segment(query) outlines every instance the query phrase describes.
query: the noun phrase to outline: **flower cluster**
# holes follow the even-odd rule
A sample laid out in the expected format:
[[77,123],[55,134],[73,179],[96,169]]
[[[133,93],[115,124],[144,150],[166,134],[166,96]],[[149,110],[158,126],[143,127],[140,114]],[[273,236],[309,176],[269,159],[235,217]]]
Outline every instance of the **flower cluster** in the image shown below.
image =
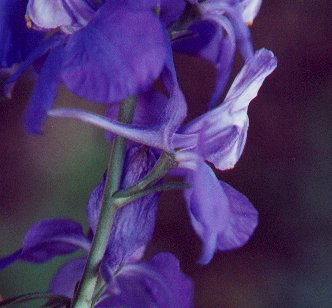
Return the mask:
[[[249,122],[247,112],[249,104],[256,96],[264,80],[276,68],[276,57],[266,49],[254,51],[248,26],[253,22],[261,4],[260,0],[146,0],[142,1],[122,0],[9,0],[0,3],[0,73],[16,69],[5,82],[5,95],[10,96],[14,83],[26,69],[32,67],[38,76],[25,113],[25,126],[29,133],[40,134],[48,117],[74,118],[105,130],[112,145],[110,164],[98,186],[92,192],[86,208],[90,229],[85,235],[80,224],[70,219],[44,219],[30,228],[20,249],[0,260],[0,269],[17,260],[32,262],[45,262],[56,256],[71,253],[77,249],[85,251],[87,255],[71,261],[59,269],[50,285],[50,292],[62,297],[53,298],[53,307],[59,307],[59,302],[68,307],[191,307],[193,287],[190,279],[180,271],[178,259],[170,253],[162,252],[148,260],[143,260],[144,251],[153,234],[159,193],[171,189],[183,189],[189,215],[193,228],[202,241],[202,252],[199,262],[206,265],[216,252],[238,248],[245,244],[254,232],[258,222],[258,213],[247,198],[228,184],[217,179],[212,167],[221,170],[232,169],[241,156],[245,145]],[[186,123],[187,105],[179,84],[173,60],[174,51],[205,58],[215,66],[217,74],[215,87],[204,114]],[[74,108],[52,108],[60,82],[77,95],[93,102],[106,104],[107,114],[101,115]],[[235,53],[238,48],[244,63],[225,96],[222,103],[219,99],[229,80]],[[182,182],[169,182],[163,177],[174,172],[182,177]]]

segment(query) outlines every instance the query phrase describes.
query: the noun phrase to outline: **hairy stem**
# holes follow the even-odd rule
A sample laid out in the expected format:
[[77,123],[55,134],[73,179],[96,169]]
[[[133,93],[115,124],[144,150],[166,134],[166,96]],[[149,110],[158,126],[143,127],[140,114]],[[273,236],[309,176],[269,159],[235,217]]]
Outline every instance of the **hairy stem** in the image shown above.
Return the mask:
[[[107,173],[104,189],[102,206],[96,231],[88,257],[88,258],[80,284],[73,301],[72,308],[91,308],[94,294],[98,277],[98,272],[100,263],[105,253],[110,235],[113,222],[116,212],[116,207],[111,196],[119,189],[126,152],[126,139],[115,135],[112,146]],[[130,97],[121,103],[119,114],[119,121],[126,123],[131,123],[134,113],[136,99],[134,97]]]

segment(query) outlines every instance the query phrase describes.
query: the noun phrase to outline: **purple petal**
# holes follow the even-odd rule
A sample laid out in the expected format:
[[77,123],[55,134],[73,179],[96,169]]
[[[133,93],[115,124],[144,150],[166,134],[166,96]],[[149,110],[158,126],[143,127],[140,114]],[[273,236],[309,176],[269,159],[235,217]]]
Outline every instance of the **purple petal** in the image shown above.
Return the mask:
[[14,64],[23,61],[30,52],[38,45],[42,38],[41,34],[30,30],[26,26],[24,16],[28,0],[2,0],[0,3],[0,40],[1,44],[0,51],[0,68],[6,68],[10,67]]
[[162,123],[167,122],[165,121],[164,112],[167,107],[168,101],[167,97],[163,94],[154,90],[150,90],[138,96],[137,105],[134,116],[133,123],[144,126],[149,127],[149,126],[154,127],[158,127]]
[[84,249],[88,251],[90,247],[90,243],[83,232],[80,224],[70,219],[46,219],[40,221],[31,228],[26,235],[23,242],[21,258],[26,261],[33,262],[44,262],[58,255],[70,253],[79,248]]
[[161,131],[159,127],[149,127],[137,125],[126,124],[119,122],[110,120],[106,117],[84,111],[79,109],[69,108],[59,108],[48,111],[49,116],[57,117],[72,118],[77,119],[90,124],[94,125],[114,134],[121,136],[129,140],[167,151],[172,151],[172,140],[165,140],[163,131]]
[[[271,51],[264,49],[259,49],[255,54],[254,58],[247,61],[243,68],[237,76],[234,81],[225,99],[225,104],[229,105],[236,102],[234,108],[237,111],[248,107],[248,103],[257,96],[257,93],[265,78],[275,69],[277,65],[277,61],[275,57]],[[247,96],[250,99],[246,99]]]
[[95,233],[97,227],[99,216],[100,211],[102,204],[103,193],[106,177],[106,173],[105,173],[102,178],[101,180],[98,184],[93,190],[90,195],[86,210],[88,219],[89,225],[93,233]]
[[21,256],[22,250],[21,248],[10,255],[2,258],[0,260],[0,269],[2,269],[8,266],[12,263],[16,261]]
[[0,268],[3,268],[7,266],[18,259],[25,260],[23,261],[38,263],[47,261],[58,255],[67,254],[72,252],[79,248],[89,250],[90,246],[90,242],[83,233],[81,225],[74,221],[67,219],[46,219],[40,221],[31,227],[24,238],[22,248],[11,255],[7,257],[0,259]]
[[[162,22],[168,25],[176,20],[182,13],[185,7],[185,0],[157,0],[159,1],[143,0],[138,1],[136,0],[126,0],[126,6],[132,9],[141,10],[151,10],[149,11],[156,10],[160,5],[160,12],[159,17]],[[115,6],[120,4],[116,3],[112,4]]]
[[173,59],[173,55],[169,38],[166,29],[164,29],[165,41],[166,41],[167,55],[164,69],[161,74],[161,79],[168,93],[167,94],[168,98],[164,95],[156,91],[151,90],[142,95],[138,103],[138,109],[134,119],[134,123],[137,123],[151,127],[157,127],[163,136],[163,143],[172,145],[174,135],[185,118],[187,113],[187,105],[183,94],[178,83]]
[[[167,57],[164,69],[161,74],[161,78],[167,91],[167,96],[153,89],[139,95],[137,101],[133,123],[139,127],[150,127],[154,130],[158,130],[159,137],[162,141],[157,148],[164,147],[172,148],[172,142],[174,133],[176,132],[186,116],[187,112],[187,105],[183,94],[179,87],[174,66],[170,41],[167,47]],[[116,119],[118,111],[118,104],[112,104],[109,109],[107,116],[111,119]],[[165,42],[169,39],[165,37]],[[140,143],[146,143],[145,141]]]
[[259,10],[262,3],[262,0],[242,0],[241,3],[241,5],[243,8],[242,16],[244,21],[248,24],[251,25],[253,22],[258,13]]
[[243,58],[246,60],[253,56],[254,52],[251,40],[251,37],[250,32],[246,24],[244,23],[241,10],[238,8],[228,10],[228,16],[232,24],[234,31],[236,39],[238,45]]
[[218,249],[223,251],[237,248],[242,246],[249,240],[258,224],[258,214],[256,210],[249,200],[242,194],[226,183],[219,180],[221,186],[224,191],[229,203],[231,214],[230,219],[225,230],[221,233],[218,234]]
[[242,9],[241,5],[237,2],[231,1],[224,1],[215,0],[211,1],[206,1],[200,4],[199,7],[204,20],[204,18],[212,18],[217,21],[221,17],[225,16],[230,22],[234,31],[236,39],[237,44],[239,48],[244,59],[247,59],[253,56],[253,48],[250,33],[248,28],[243,19],[242,14]]
[[192,307],[193,303],[193,285],[191,280],[180,271],[179,262],[171,253],[160,253],[144,263],[125,265],[114,279],[116,280],[116,289],[113,288],[115,282],[111,282],[109,286],[109,293],[116,292],[112,295],[104,302],[100,303],[100,307],[126,306],[134,308],[149,307],[158,307],[162,308],[177,307],[185,308]]
[[161,0],[160,3],[160,17],[163,22],[167,25],[168,25],[175,21],[179,18],[183,11],[185,7],[185,1],[183,0]]
[[204,20],[201,20],[191,25],[188,30],[193,36],[174,42],[173,44],[173,48],[178,51],[191,54],[198,54],[214,64],[217,72],[217,77],[215,89],[208,105],[212,107],[220,96],[224,89],[228,80],[231,70],[236,46],[235,39],[235,34],[232,26],[227,18],[223,16],[218,16],[218,18],[214,18],[214,16],[206,16]]
[[79,280],[81,279],[86,261],[86,257],[82,257],[77,259],[72,260],[64,264],[57,272],[53,278],[51,282],[49,290],[55,294],[66,296],[72,298],[74,294],[75,288]]
[[217,235],[223,232],[227,226],[231,214],[225,193],[219,184],[218,180],[212,170],[202,161],[198,166],[197,171],[192,173],[188,178],[189,183],[191,183],[192,188],[185,190],[185,196],[187,203],[189,214],[193,227],[202,240],[204,245],[200,263],[207,264],[212,258],[217,247]]
[[29,103],[25,112],[25,123],[27,131],[34,134],[41,134],[41,128],[46,119],[47,115],[47,111],[51,108],[55,100],[57,94],[59,69],[61,64],[63,52],[63,46],[59,46],[51,51],[44,64],[39,75],[37,82],[34,88],[30,98]]
[[[183,94],[179,86],[177,79],[176,72],[173,59],[173,55],[170,41],[166,30],[164,27],[164,36],[167,43],[166,47],[167,49],[167,55],[164,69],[161,74],[161,78],[167,91],[168,91],[169,98],[166,104],[160,104],[160,106],[164,108],[159,110],[159,112],[162,111],[162,119],[160,119],[160,129],[163,133],[164,143],[172,143],[174,135],[184,120],[187,114],[187,105]],[[155,101],[156,104],[160,102]]]
[[226,85],[230,75],[232,67],[235,51],[236,44],[235,43],[235,35],[232,26],[226,18],[220,17],[219,20],[219,24],[220,28],[216,36],[207,47],[200,52],[202,56],[208,59],[211,57],[211,52],[209,51],[214,49],[218,51],[215,61],[217,73],[217,77],[216,82],[215,89],[210,100],[208,104],[210,108],[214,106],[222,93]]
[[226,250],[238,248],[245,244],[253,233],[258,223],[258,213],[247,198],[227,184],[218,180],[212,170],[203,162],[189,180],[192,184],[192,188],[185,191],[185,195],[192,224],[195,230],[203,242],[203,250],[200,263],[207,264],[213,257],[215,250]]
[[9,84],[6,83],[6,80],[12,75],[16,72],[19,66],[18,64],[14,64],[10,67],[6,68],[0,68],[0,97],[7,97],[5,98],[10,99],[12,98],[12,94],[16,83],[15,81]]
[[123,6],[115,6],[110,2],[104,5],[86,27],[72,35],[65,48],[65,55],[62,70],[62,80],[75,93],[88,99],[99,102],[111,102],[118,101],[145,89],[157,78],[164,64],[166,55],[164,38],[160,22],[151,11],[132,10]]
[[210,43],[214,38],[218,37],[218,29],[216,23],[210,20],[200,20],[191,24],[187,30],[190,35],[179,38],[173,41],[172,44],[173,49],[179,52],[190,54],[190,55],[197,54],[207,46],[212,45],[210,48],[205,49],[210,52],[211,55],[207,59],[211,61],[215,61],[218,52],[213,46],[217,44]]
[[188,124],[182,131],[185,134],[200,134],[199,143],[196,149],[191,149],[191,151],[198,152],[207,160],[213,163],[215,167],[221,170],[232,168],[240,158],[245,144],[248,126],[248,120],[247,111],[250,101],[257,96],[258,91],[264,80],[276,67],[276,59],[270,51],[263,49],[257,51],[254,57],[247,61],[243,68],[234,81],[223,103],[215,109],[211,110]]
[[[108,262],[118,265],[125,261],[138,249],[146,245],[151,239],[154,231],[159,193],[154,193],[138,199],[118,210],[114,222],[107,250],[108,256]],[[141,146],[132,148],[128,151],[125,163],[124,175],[121,186],[122,190],[135,184],[149,172],[156,162],[156,158],[153,152],[145,147]]]
[[32,23],[32,25],[35,29],[45,31],[58,28],[59,27],[65,32],[72,32],[72,31],[86,25],[88,21],[92,18],[95,12],[86,1],[76,0],[30,0],[27,9],[27,13]]
[[51,49],[54,48],[60,44],[63,40],[63,35],[59,34],[56,34],[41,42],[35,49],[31,51],[26,59],[19,67],[17,71],[13,74],[11,76],[6,82],[8,84],[12,83],[18,79],[24,72],[26,70],[36,61],[44,55]]
[[[151,239],[154,229],[157,208],[158,194],[151,194],[133,201],[117,211],[114,221],[105,258],[111,266],[119,266],[122,262],[126,262],[128,258],[147,243]],[[134,146],[127,153],[123,179],[121,184],[121,188],[126,188],[133,185],[148,173],[156,162],[156,158],[153,152],[149,149],[143,146]],[[97,226],[101,205],[102,192],[105,179],[104,179],[91,194],[87,209],[90,226],[94,232]]]

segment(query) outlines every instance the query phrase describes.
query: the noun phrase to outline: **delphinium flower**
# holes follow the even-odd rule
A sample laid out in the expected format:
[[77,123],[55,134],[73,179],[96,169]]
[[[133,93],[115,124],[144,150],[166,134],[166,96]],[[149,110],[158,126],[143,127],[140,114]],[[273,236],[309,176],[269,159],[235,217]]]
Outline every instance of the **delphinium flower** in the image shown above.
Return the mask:
[[[26,26],[24,17],[28,0],[2,0],[0,3],[0,40],[1,44],[0,51],[0,76],[3,80],[7,78],[16,70],[17,70],[18,64],[25,60],[27,56],[41,41],[42,35],[36,31],[28,29]],[[6,96],[10,98],[12,87],[9,87],[7,91]]]
[[[190,54],[198,54],[214,64],[217,74],[215,89],[209,102],[210,108],[216,104],[219,97],[226,85],[230,75],[234,58],[236,47],[238,47],[244,60],[252,57],[254,53],[248,24],[252,24],[253,21],[258,12],[261,1],[251,0],[246,1],[230,0],[212,0],[200,1],[192,0],[191,2],[195,7],[194,14],[198,15],[192,22],[184,21],[182,31],[179,31],[179,38],[174,40],[173,47],[178,51]],[[174,36],[176,37],[177,31],[174,31]],[[187,34],[183,36],[183,32]]]
[[[164,119],[160,119],[161,110],[169,108],[171,102],[159,94],[153,94],[154,99],[142,100],[141,104],[146,104],[142,110],[150,110],[149,120],[144,113],[138,114],[135,125],[125,127],[107,118],[76,109],[56,109],[49,112],[51,116],[73,117],[98,126],[110,131],[130,138],[131,131],[137,131],[131,135],[133,140],[168,151],[172,148],[179,164],[178,168],[186,170],[186,178],[193,187],[185,191],[190,216],[194,229],[203,240],[204,248],[200,262],[205,263],[210,261],[216,249],[225,250],[233,249],[242,246],[251,236],[257,224],[257,213],[250,202],[241,194],[224,182],[218,181],[212,170],[204,161],[209,161],[219,170],[231,169],[239,159],[244,149],[248,127],[247,109],[250,102],[256,95],[264,80],[276,67],[276,60],[272,52],[263,49],[256,52],[254,56],[248,60],[234,81],[223,103],[173,132],[168,139],[163,139],[163,131],[156,131],[155,135],[148,135],[149,127],[146,123],[157,117],[159,125]],[[155,128],[155,123],[150,123],[150,132]],[[156,115],[150,117],[154,110]],[[175,103],[174,108],[179,108]]]
[[118,101],[145,89],[158,77],[164,65],[166,57],[166,50],[163,31],[164,23],[169,23],[180,14],[184,6],[184,1],[179,1],[175,7],[171,5],[174,1],[161,1],[160,12],[161,23],[153,11],[157,6],[158,1],[47,1],[29,0],[27,8],[27,17],[32,28],[49,32],[50,36],[41,47],[35,50],[21,67],[8,82],[15,80],[32,63],[47,53],[47,57],[41,69],[39,77],[32,94],[26,113],[26,122],[27,130],[33,133],[40,133],[47,112],[51,107],[57,94],[57,85],[61,82],[78,95],[93,101],[107,104]]
[[[200,263],[207,264],[217,250],[226,250],[242,247],[253,234],[258,222],[258,213],[246,197],[216,177],[211,165],[220,171],[234,167],[244,150],[248,127],[247,106],[256,95],[264,80],[276,67],[276,60],[272,52],[264,49],[254,52],[248,25],[252,23],[262,2],[258,0],[187,0],[134,1],[60,0],[51,1],[28,0],[26,18],[28,27],[47,33],[46,38],[31,51],[17,72],[8,79],[8,85],[16,80],[27,67],[39,60],[41,64],[38,78],[25,114],[26,127],[29,132],[40,133],[47,116],[75,118],[105,129],[112,144],[109,165],[101,181],[91,194],[87,209],[90,231],[85,236],[79,223],[69,219],[45,219],[34,225],[27,233],[22,248],[7,257],[0,259],[0,268],[5,267],[18,259],[30,262],[44,262],[58,255],[70,253],[79,248],[87,251],[88,255],[71,261],[63,266],[54,277],[50,289],[56,295],[48,295],[54,301],[48,303],[53,307],[65,305],[77,308],[125,306],[134,307],[190,307],[192,299],[192,283],[179,269],[177,258],[167,253],[161,253],[149,260],[142,261],[145,247],[152,237],[159,192],[172,189],[183,189],[191,222],[203,245]],[[214,62],[217,72],[216,84],[206,112],[197,118],[186,123],[187,106],[177,78],[173,58],[173,50],[195,54]],[[83,110],[66,108],[52,109],[60,82],[74,93],[91,101],[106,104],[106,116],[91,113]],[[245,63],[229,90],[223,102],[218,104],[220,96],[228,81],[236,48],[240,50]],[[166,174],[173,173],[184,176],[182,182],[163,181]]]
[[[94,299],[96,307],[111,307],[116,306],[145,307],[155,306],[160,307],[190,307],[192,300],[192,281],[180,271],[178,261],[171,253],[160,253],[145,261],[141,261],[146,246],[153,234],[159,194],[153,193],[136,200],[119,209],[116,215],[108,241],[108,245],[100,267],[100,274],[104,281],[99,284],[100,291]],[[70,219],[60,218],[44,219],[32,226],[25,236],[22,247],[11,255],[0,260],[0,268],[4,268],[17,260],[36,263],[46,262],[56,256],[71,253],[78,249],[82,249],[89,253],[91,246],[91,239],[96,230],[100,213],[105,180],[105,175],[96,188],[92,191],[87,207],[87,213],[90,229],[87,235],[84,234],[80,224]],[[133,146],[127,152],[124,171],[124,176],[120,187],[124,189],[134,184],[148,173],[156,162],[156,157],[152,150],[144,146]],[[60,268],[54,277],[50,285],[50,292],[69,299],[73,297],[76,286],[82,275],[86,261],[86,257],[79,257],[68,262]]]

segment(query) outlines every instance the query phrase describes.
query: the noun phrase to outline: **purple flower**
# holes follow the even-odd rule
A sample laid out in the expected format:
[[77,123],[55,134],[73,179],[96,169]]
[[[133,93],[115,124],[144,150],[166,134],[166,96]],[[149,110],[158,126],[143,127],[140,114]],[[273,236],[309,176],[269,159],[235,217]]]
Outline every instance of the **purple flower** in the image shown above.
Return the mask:
[[[221,170],[232,168],[240,158],[245,144],[248,127],[247,109],[250,102],[255,97],[264,80],[276,68],[276,60],[272,52],[263,49],[256,52],[254,56],[246,61],[245,65],[234,81],[223,103],[185,125],[168,135],[169,139],[163,139],[163,131],[154,131],[155,135],[152,134],[154,124],[148,125],[148,119],[144,113],[138,112],[135,124],[125,126],[108,119],[82,111],[61,109],[50,112],[51,115],[74,117],[106,129],[135,141],[166,150],[174,151],[179,164],[179,168],[185,170],[186,179],[193,187],[185,192],[190,217],[195,230],[204,242],[204,247],[201,262],[206,263],[211,259],[216,249],[225,250],[241,247],[249,238],[257,225],[258,217],[257,213],[250,202],[244,196],[228,185],[218,180],[212,171],[204,161],[209,161],[217,168]],[[154,119],[163,114],[164,108],[170,108],[169,100],[161,94],[149,94],[154,98],[153,104],[158,105],[155,109],[157,115],[147,117]],[[151,100],[147,100],[144,104],[151,104]],[[159,118],[160,123],[168,120]],[[153,111],[147,107],[142,109]]]
[[193,172],[188,172],[186,178],[191,185],[190,189],[185,190],[185,197],[187,204],[189,215],[193,226],[203,243],[203,249],[199,262],[206,265],[212,258],[217,249],[223,251],[238,248],[244,245],[249,239],[253,233],[258,223],[258,214],[254,207],[246,197],[229,185],[222,181],[219,181],[210,167],[203,162],[198,164],[197,169]]
[[[117,211],[114,221],[105,258],[110,266],[117,268],[127,261],[135,252],[144,252],[145,245],[149,242],[152,237],[154,229],[156,217],[157,206],[159,194],[150,194],[131,203]],[[120,189],[124,189],[135,184],[140,179],[145,176],[152,167],[156,161],[156,157],[152,150],[142,146],[134,146],[128,152],[126,156],[124,175]],[[92,191],[87,207],[87,213],[89,224],[93,232],[95,232],[97,225],[101,206],[101,202],[105,179],[104,177],[97,187]]]
[[28,0],[2,0],[0,3],[0,43],[1,41],[0,50],[0,69],[10,67],[14,64],[23,61],[26,57],[35,47],[41,41],[41,35],[35,31],[27,28],[26,23],[24,18],[25,14],[25,10]]
[[0,259],[0,269],[6,267],[18,259],[28,262],[38,263],[45,262],[59,255],[71,253],[80,248],[84,249],[88,251],[90,247],[90,241],[84,234],[80,224],[70,219],[44,219],[32,226],[26,234],[21,248],[9,256]]
[[209,103],[210,107],[214,106],[217,102],[226,85],[231,72],[236,46],[240,49],[242,56],[245,60],[253,56],[253,49],[249,30],[246,23],[251,23],[256,15],[259,9],[261,1],[253,0],[244,1],[232,0],[208,0],[203,2],[189,1],[196,6],[199,12],[200,16],[199,20],[194,20],[187,29],[189,36],[177,40],[173,43],[173,47],[178,51],[192,54],[198,54],[214,64],[217,71],[217,78],[215,88]]
[[223,103],[184,126],[181,131],[184,134],[199,134],[198,143],[194,148],[184,149],[176,154],[181,166],[194,170],[187,172],[187,178],[192,187],[185,192],[189,213],[194,229],[203,241],[203,251],[200,262],[204,264],[209,263],[216,249],[227,250],[240,247],[246,243],[257,226],[258,220],[258,214],[253,206],[246,197],[224,182],[218,181],[212,170],[205,164],[204,160],[211,162],[217,168],[221,170],[232,168],[240,158],[245,144],[249,122],[247,112],[250,101],[255,97],[264,80],[276,67],[276,60],[272,53],[264,49],[255,53],[254,57],[248,60],[234,81]]
[[[44,42],[43,46],[31,53],[26,61],[8,82],[14,82],[26,68],[42,56],[48,54],[30,100],[25,116],[27,131],[40,134],[42,125],[45,120],[47,112],[51,107],[57,94],[57,84],[62,82],[76,94],[96,102],[109,103],[118,101],[147,89],[159,75],[165,63],[166,57],[166,45],[163,26],[153,11],[152,1],[149,5],[139,2],[109,1],[99,7],[87,1],[68,0],[64,1],[48,1],[30,0],[27,7],[27,14],[33,28],[46,31],[60,28],[61,32],[54,35]],[[172,20],[169,10],[165,9],[163,14]]]
[[[105,263],[102,264],[101,273],[108,286],[106,291],[100,297],[95,306],[99,308],[114,307],[122,306],[135,308],[148,307],[158,307],[165,308],[172,307],[187,308],[192,307],[193,297],[193,285],[191,280],[180,271],[179,262],[172,254],[163,252],[156,255],[146,261],[141,261],[129,262],[123,265],[120,270],[116,272],[112,272],[110,267]],[[57,294],[69,297],[73,296],[76,285],[82,274],[86,260],[86,258],[79,258],[71,261],[62,266],[58,271],[51,282],[50,291]]]
[[[181,303],[181,307],[190,307],[192,299],[192,283],[185,275],[181,273],[176,258],[170,254],[162,253],[145,262],[140,261],[143,255],[146,245],[151,238],[154,228],[158,198],[158,194],[154,193],[136,200],[119,209],[115,217],[108,245],[101,268],[101,272],[108,285],[107,291],[103,294],[97,307],[109,307],[109,304],[131,303],[132,307],[141,307],[138,303],[146,303],[153,306],[168,307],[175,307],[174,303]],[[80,247],[88,252],[91,246],[91,236],[84,235],[80,224],[70,219],[45,219],[32,226],[26,235],[21,249],[4,258],[0,259],[0,269],[19,259],[25,261],[38,263],[45,262],[58,255],[71,253]],[[122,181],[122,189],[132,185],[147,174],[157,160],[152,150],[144,146],[135,146],[128,151],[125,164],[124,177]],[[86,259],[82,257],[71,261],[59,269],[51,284],[51,292],[72,297],[77,283],[82,275]],[[100,211],[101,201],[104,185],[104,178],[100,183],[91,193],[87,208],[90,232],[95,232]]]
[[[167,46],[167,55],[165,65],[163,70],[161,76],[168,98],[164,95],[150,89],[146,92],[138,96],[137,109],[134,120],[134,124],[123,124],[115,120],[118,109],[117,105],[110,106],[108,117],[90,113],[79,109],[67,108],[54,109],[49,111],[48,115],[56,117],[63,117],[76,118],[83,121],[97,126],[103,128],[110,133],[119,135],[135,142],[145,144],[155,148],[165,150],[170,152],[174,151],[176,144],[174,144],[176,133],[186,116],[187,111],[187,107],[184,96],[178,84],[169,39],[167,38],[168,42]],[[185,142],[187,146],[194,146],[197,141],[195,134],[184,137],[180,134],[178,138]],[[164,31],[165,40],[166,42],[166,31]]]
[[[166,151],[175,152],[182,167],[186,167],[185,162],[192,164],[198,155],[211,162],[220,170],[232,168],[238,160],[242,153],[245,144],[248,126],[248,119],[247,112],[249,104],[256,96],[264,80],[276,68],[276,59],[271,51],[261,49],[255,53],[255,56],[248,60],[234,81],[223,103],[185,125],[180,127],[186,113],[186,107],[183,96],[176,80],[174,66],[170,65],[169,73],[166,77],[172,85],[169,100],[163,94],[153,91],[149,91],[140,96],[137,110],[133,124],[126,124],[120,123],[113,119],[115,112],[109,114],[110,118],[105,117],[78,109],[68,108],[60,108],[49,111],[49,115],[55,117],[65,117],[78,119],[104,129],[109,132],[122,136],[130,140],[157,148]],[[164,132],[166,126],[168,133]]]

